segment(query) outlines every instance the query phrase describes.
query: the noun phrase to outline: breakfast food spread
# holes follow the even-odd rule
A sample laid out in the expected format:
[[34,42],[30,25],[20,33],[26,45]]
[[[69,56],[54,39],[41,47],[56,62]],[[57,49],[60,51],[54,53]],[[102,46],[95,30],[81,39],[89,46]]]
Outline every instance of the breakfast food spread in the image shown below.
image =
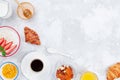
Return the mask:
[[74,75],[73,74],[73,70],[71,66],[63,65],[61,66],[57,69],[56,76],[58,80],[72,80]]
[[119,78],[120,78],[120,63],[117,63],[113,65],[108,68],[107,73],[107,80],[113,80]]
[[9,55],[13,50],[14,52],[14,50],[17,46],[18,45],[14,45],[12,41],[10,42],[9,42],[3,38],[0,38],[0,52],[2,55],[3,56]]
[[83,73],[80,80],[98,80],[97,75],[95,73],[88,71],[84,73]]
[[[47,80],[43,78],[49,76],[49,72],[52,72],[51,69],[51,64],[49,64],[49,60],[47,60],[46,56],[43,55],[43,53],[35,52],[31,52],[32,51],[29,49],[25,49],[29,51],[30,51],[26,57],[22,60],[21,65],[21,71],[25,78],[24,80]],[[3,56],[0,60],[1,63],[2,59],[3,58],[4,60],[8,59],[7,56],[10,56],[18,51],[20,43],[20,37],[17,31],[11,28],[7,27],[0,27],[0,56]],[[90,40],[89,36],[85,35],[85,39],[84,36],[84,28],[80,27],[78,21],[79,22],[78,20],[71,17],[72,16],[68,17],[62,21],[57,20],[57,24],[58,23],[62,24],[65,28],[64,22],[70,25],[69,23],[72,23],[72,25],[78,23],[78,25],[74,25],[77,26],[82,30],[78,30],[80,31],[83,30],[80,35],[82,39],[83,40],[76,39],[76,36],[78,35],[72,35],[74,39],[74,41],[75,42],[71,41],[72,38],[68,35],[71,35],[71,33],[74,33],[78,31],[67,31],[71,32],[67,34],[65,29],[60,28],[59,32],[56,33],[61,36],[64,34],[61,34],[62,30],[65,31],[66,36],[62,38],[68,39],[67,40],[66,42],[64,39],[58,38],[61,40],[57,40],[56,43],[59,42],[63,41],[65,44],[68,40],[69,41],[77,43],[77,42],[81,41],[85,43],[85,46],[79,46],[79,44],[75,46],[73,51],[71,50],[68,52],[74,53],[78,53],[75,48],[76,46],[79,50],[79,47],[83,47],[80,53],[84,53],[85,47],[86,49],[86,42],[91,46],[87,46],[88,51],[85,51],[85,53],[94,52],[99,52],[97,50],[99,50],[101,50],[100,45],[99,47],[93,49],[97,49],[96,51],[95,51],[90,47],[96,47],[97,46],[96,43],[92,42],[87,41],[87,39]],[[77,72],[78,75],[79,73],[72,67],[74,66],[66,65],[65,66],[65,62],[63,61],[64,63],[58,67],[57,66],[57,70],[53,69],[52,70],[55,70],[54,77],[56,79],[52,79],[48,78],[48,80],[78,80],[98,80],[98,78],[96,74],[92,72],[88,71],[83,73],[79,78],[75,79],[74,79]],[[18,75],[19,71],[17,67],[14,63],[8,62],[9,63],[5,63],[1,66],[0,67],[0,79],[5,80],[22,80],[24,79],[16,79]],[[34,9],[32,5],[28,2],[21,2],[23,3],[18,3],[17,13],[20,18],[25,19],[31,19],[34,13]],[[38,33],[34,30],[29,28],[30,27],[25,27],[24,30],[25,38],[25,42],[32,43],[30,44],[40,45],[41,43]],[[108,80],[120,80],[120,63],[116,63],[108,68],[107,73],[105,78]],[[0,19],[6,18],[10,17],[12,13],[12,9],[10,9],[10,7],[9,3],[4,0],[0,0]],[[49,17],[47,16],[50,16],[52,11],[54,12],[56,13],[56,9],[60,8],[60,10],[63,9],[62,5],[55,6],[57,5],[51,6],[53,3],[53,0],[51,5],[51,2],[45,2],[45,6],[42,7],[41,10],[47,9],[44,7],[48,7],[50,6],[52,7],[50,8],[57,7],[51,11],[47,10],[44,12],[43,10],[42,13],[43,14],[47,11],[50,12],[50,15],[46,14],[42,16],[46,16],[51,19],[47,21],[44,22],[48,22],[48,23],[52,21],[53,23],[55,17],[55,21],[56,20],[56,16]],[[111,46],[113,45],[113,48],[116,45],[119,47],[119,41],[115,40],[116,39],[119,37],[115,36],[114,36],[116,33],[111,37],[109,38],[111,39],[112,37],[116,38],[114,40],[109,40],[107,44],[104,45],[102,42],[102,46],[105,46],[105,49],[109,49],[108,50],[112,48]],[[83,58],[86,58],[83,60],[90,60],[91,58],[96,56],[90,56],[89,59],[87,59],[88,55],[87,57],[82,56],[84,57],[79,57],[82,59],[76,59],[75,61],[83,62],[87,67],[85,68],[89,68],[92,69],[91,67],[95,65],[93,65],[90,64],[86,65],[90,61],[86,62],[82,61]],[[96,17],[96,12],[94,13],[94,12],[96,9],[96,7],[94,11],[93,8],[92,11],[88,11],[86,12],[90,12],[90,14],[89,13],[84,15],[83,17],[84,19],[84,16],[88,17],[88,20],[80,19],[81,23],[80,21],[80,24],[90,20],[91,18],[89,20],[89,15],[91,15],[91,13],[91,12],[95,14],[93,18]],[[105,20],[108,24],[113,18],[114,20],[113,22],[117,21],[118,18],[115,16],[112,16],[110,21]],[[70,59],[74,59],[70,56],[68,56],[60,52],[60,53],[62,56],[60,57],[66,56],[66,58],[69,57]],[[110,10],[110,14],[109,15],[111,15],[111,7],[109,8],[109,2],[108,4],[107,3],[108,7],[107,13],[109,13]],[[100,4],[99,8],[98,13],[101,11],[105,11],[107,9],[102,9]],[[115,11],[117,10],[116,8],[112,14],[117,14],[117,17],[119,12],[120,11]],[[107,63],[108,61],[101,60],[97,60],[95,61]],[[100,58],[102,57],[109,60],[108,56],[104,55],[105,56],[99,56]],[[19,53],[17,56],[11,57],[19,60]],[[22,52],[21,50],[20,56],[24,57],[22,53],[26,52],[23,50]],[[85,5],[84,4],[81,6],[86,6],[87,2],[83,0],[82,2],[86,4]],[[106,42],[107,40],[108,39],[104,39],[100,41]],[[78,7],[73,4],[72,6],[75,8]],[[71,6],[67,5],[66,9],[69,9],[69,7]],[[8,20],[6,20],[13,23],[15,21]],[[36,6],[37,10],[40,10],[39,7]],[[103,20],[102,24],[103,26],[107,24],[105,23],[104,25]],[[97,14],[98,21],[100,16],[98,15]],[[100,18],[100,21],[97,22],[100,23],[102,19]],[[66,20],[71,19],[71,22],[68,21]],[[55,51],[57,54],[57,51],[53,50],[51,53]],[[98,1],[96,2],[100,2],[104,3],[102,1]],[[114,7],[113,9],[117,6],[111,5]],[[92,8],[95,6],[91,6],[90,10]],[[70,43],[70,42],[66,44],[68,44],[72,46]],[[70,61],[64,61],[68,62],[73,63]],[[55,25],[53,24],[49,26],[53,26]],[[38,12],[37,16],[40,14]],[[116,29],[112,31],[117,31]],[[114,48],[116,50],[119,48]],[[70,10],[71,13],[72,9],[70,9]],[[92,43],[95,45],[92,46]],[[106,53],[106,50],[103,51]],[[100,66],[97,64],[97,65],[94,66]],[[59,43],[57,46],[59,47]],[[63,46],[64,48],[67,46]],[[33,3],[36,4],[37,2]],[[99,34],[98,30],[97,33]],[[113,43],[113,41],[114,41],[116,42]],[[79,17],[83,18],[80,16],[79,16]],[[37,19],[37,17],[36,18],[33,19]],[[10,22],[6,23],[9,24],[9,23]],[[16,27],[18,25],[17,23]],[[89,29],[90,28],[86,29],[89,30]],[[99,29],[102,30],[102,28]],[[54,30],[53,33],[55,33]],[[59,58],[60,60],[62,59],[60,58]],[[101,5],[104,6],[106,5]],[[14,19],[17,20],[19,19]],[[112,41],[112,44],[109,43],[111,43]],[[98,69],[100,68],[95,68]],[[109,16],[108,17],[109,20]],[[56,21],[55,22],[56,25]]]
[[25,27],[24,30],[25,37],[25,41],[30,43],[33,44],[40,45],[41,44],[38,34],[33,30],[27,27]]
[[6,63],[2,65],[0,73],[1,77],[5,80],[13,80],[17,77],[18,73],[18,69],[15,64],[14,64],[10,62],[8,63]]

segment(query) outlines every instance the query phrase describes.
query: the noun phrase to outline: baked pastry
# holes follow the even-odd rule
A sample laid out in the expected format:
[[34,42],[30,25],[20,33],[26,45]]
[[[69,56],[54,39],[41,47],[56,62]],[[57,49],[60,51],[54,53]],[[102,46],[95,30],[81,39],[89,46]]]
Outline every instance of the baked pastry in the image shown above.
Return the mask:
[[25,27],[24,30],[25,37],[25,41],[30,43],[33,44],[40,45],[41,44],[38,34],[33,30],[27,27]]
[[107,75],[107,80],[113,80],[117,78],[120,78],[120,63],[117,63],[113,65],[108,68]]

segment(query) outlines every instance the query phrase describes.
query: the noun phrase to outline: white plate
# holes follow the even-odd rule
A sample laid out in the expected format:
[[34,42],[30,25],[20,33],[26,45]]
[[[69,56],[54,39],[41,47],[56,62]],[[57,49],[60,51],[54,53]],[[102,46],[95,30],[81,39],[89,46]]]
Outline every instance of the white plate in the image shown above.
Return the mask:
[[[29,54],[25,56],[22,61],[21,65],[21,69],[23,74],[27,79],[32,80],[41,80],[39,79],[44,80],[45,77],[46,79],[49,75],[51,68],[49,61],[45,55],[42,55],[45,53],[39,52],[29,52],[31,53],[27,53]],[[32,61],[36,59],[38,59],[42,61],[44,65],[44,67],[42,71],[38,72],[33,71],[31,68],[31,66],[30,66]]]
[[[4,38],[8,41],[11,42],[9,41],[13,41],[13,44],[17,45],[17,46],[13,52],[12,52],[8,55],[5,56],[7,57],[11,56],[17,52],[20,46],[20,36],[18,32],[13,28],[9,26],[0,26],[0,38]],[[1,54],[0,54],[1,57],[3,55]]]

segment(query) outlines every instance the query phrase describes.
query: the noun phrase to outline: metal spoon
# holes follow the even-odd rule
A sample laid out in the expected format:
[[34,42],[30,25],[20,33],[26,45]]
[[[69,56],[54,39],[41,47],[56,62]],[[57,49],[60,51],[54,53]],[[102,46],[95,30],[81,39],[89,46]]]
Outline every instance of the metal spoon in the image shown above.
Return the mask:
[[50,53],[54,54],[58,54],[69,58],[74,59],[73,57],[67,54],[64,54],[64,53],[53,48],[47,48],[47,52]]

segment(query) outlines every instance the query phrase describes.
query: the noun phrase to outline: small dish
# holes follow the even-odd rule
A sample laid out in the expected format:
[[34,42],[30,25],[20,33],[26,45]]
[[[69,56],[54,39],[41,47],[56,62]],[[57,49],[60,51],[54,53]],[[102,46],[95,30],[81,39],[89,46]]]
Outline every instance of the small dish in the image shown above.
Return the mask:
[[[65,58],[64,59],[58,61],[55,68],[55,71],[54,71],[54,78],[55,80],[62,80],[62,79],[58,79],[56,75],[57,74],[57,70],[62,66],[64,65],[64,66],[70,67],[72,69],[72,74],[71,75],[72,75],[72,77],[71,80],[75,80],[76,79],[76,76],[78,74],[78,70],[77,69],[78,67],[77,64],[72,61],[72,60]],[[65,80],[67,80],[66,78]],[[73,74],[73,75],[72,74]],[[68,79],[69,80],[69,79]]]
[[[21,18],[26,20],[27,19],[33,18],[32,17],[34,13],[34,8],[32,4],[28,2],[23,2],[19,4],[21,5],[19,7],[18,5],[17,12],[18,16]],[[31,14],[31,17],[28,18],[24,16],[23,11],[23,9],[27,9],[30,10]]]
[[[20,36],[18,32],[13,28],[9,26],[0,26],[0,39],[2,39],[3,38],[5,42],[3,47],[2,43],[1,43],[0,47],[1,45],[3,49],[4,48],[4,49],[6,53],[9,52],[9,54],[6,54],[4,57],[9,57],[15,54],[18,50],[20,46]],[[6,47],[5,49],[5,46],[9,43],[11,42],[12,43],[11,46],[7,49]],[[15,48],[12,50],[11,51],[10,53],[10,49],[8,49],[13,47],[14,44]],[[2,53],[0,51],[0,56],[2,56],[3,57]]]
[[45,55],[43,54],[41,53],[43,52],[29,52],[31,53],[27,53],[29,54],[25,56],[22,61],[21,65],[21,69],[23,74],[27,79],[32,80],[37,80],[41,79],[42,80],[46,80],[44,78],[48,77],[50,72],[51,68],[49,61]]
[[[19,74],[19,70],[16,64],[12,62],[4,62],[0,67],[0,75],[1,79],[6,80],[17,80],[17,78]],[[11,73],[10,71],[11,69]],[[4,72],[5,70],[6,72]],[[8,70],[9,71],[7,71],[7,70]]]

